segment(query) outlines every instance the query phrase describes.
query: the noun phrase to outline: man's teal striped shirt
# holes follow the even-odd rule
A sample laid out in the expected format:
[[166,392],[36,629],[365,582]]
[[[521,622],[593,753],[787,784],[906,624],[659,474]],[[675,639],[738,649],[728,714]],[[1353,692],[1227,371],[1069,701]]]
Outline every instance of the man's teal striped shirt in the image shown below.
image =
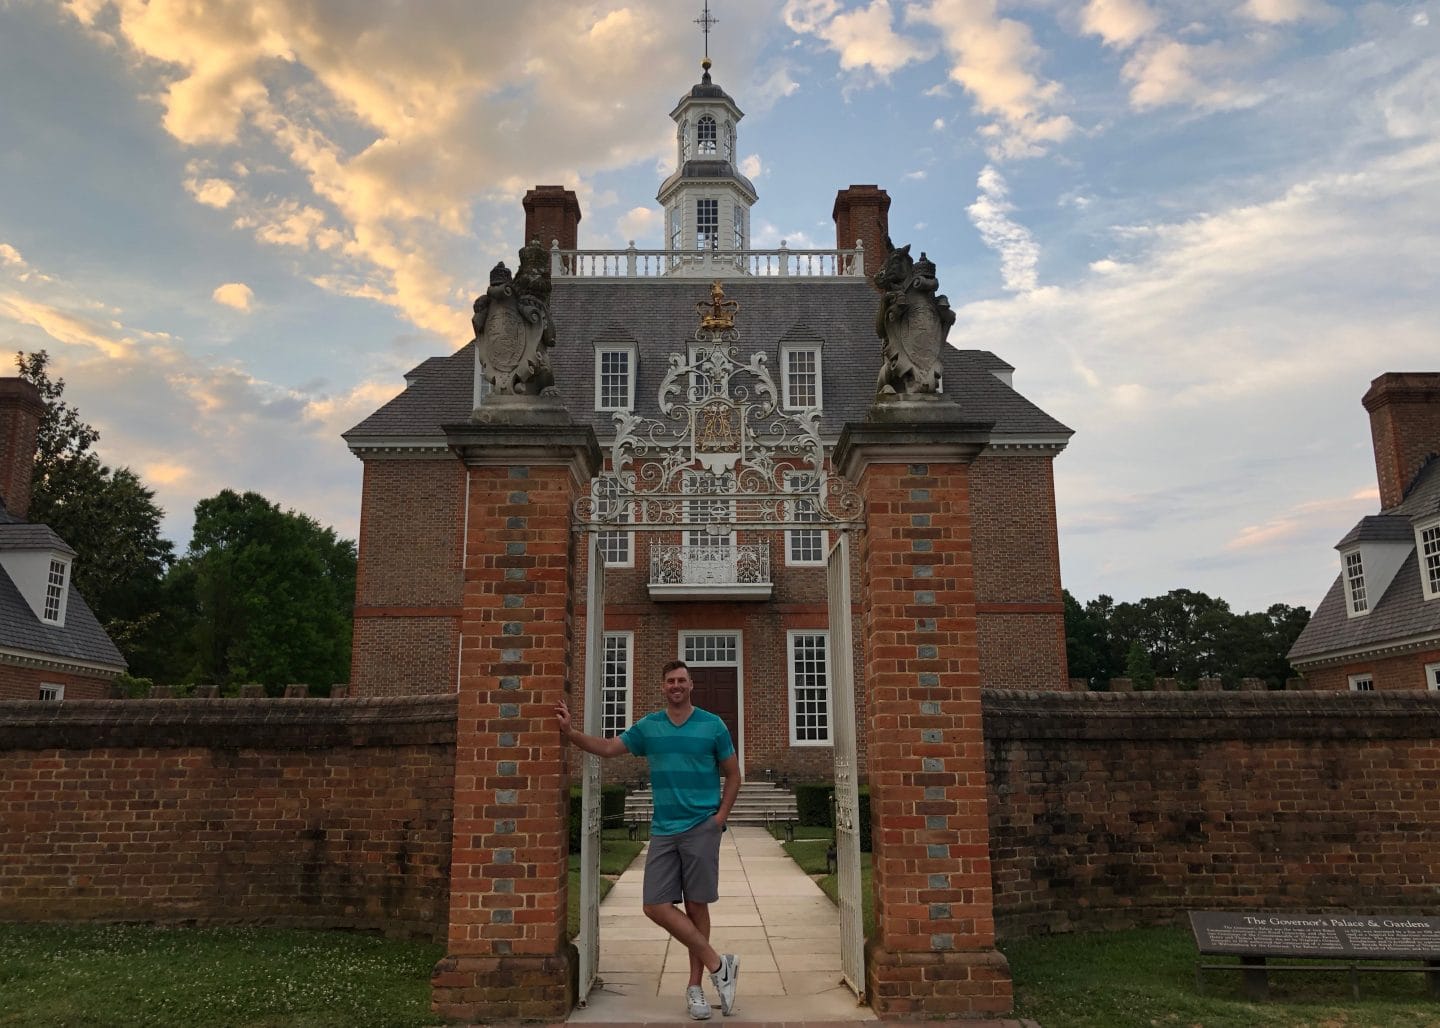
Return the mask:
[[735,753],[728,730],[720,717],[699,708],[693,708],[691,715],[679,726],[674,725],[664,710],[653,712],[632,725],[620,737],[629,752],[646,758],[649,767],[654,809],[651,835],[673,835],[689,830],[717,812],[720,804],[719,764]]

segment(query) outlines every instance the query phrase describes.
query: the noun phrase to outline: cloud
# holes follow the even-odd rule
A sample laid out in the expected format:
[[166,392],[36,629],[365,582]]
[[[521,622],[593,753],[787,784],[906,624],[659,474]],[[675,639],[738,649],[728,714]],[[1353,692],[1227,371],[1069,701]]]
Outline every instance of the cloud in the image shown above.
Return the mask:
[[222,305],[244,312],[248,312],[254,295],[250,287],[242,283],[226,283],[216,288],[212,294],[212,299]]
[[202,180],[191,178],[184,183],[185,187],[200,204],[220,209],[227,207],[235,200],[237,193],[235,189],[230,183],[218,178],[210,178]]
[[742,174],[753,180],[761,176],[763,170],[762,161],[758,154],[749,154],[742,159],[738,168]]
[[10,267],[26,268],[28,265],[18,250],[10,244],[0,243],[0,264]]
[[1262,22],[1270,24],[1281,24],[1292,23],[1304,20],[1325,20],[1334,16],[1335,12],[1326,4],[1317,0],[1247,0],[1240,9],[1248,16]]
[[663,225],[663,213],[651,207],[636,207],[627,212],[619,219],[617,226],[622,236],[627,242],[635,240],[646,240],[648,246],[656,242]]
[[1158,27],[1159,19],[1155,12],[1142,0],[1088,0],[1081,12],[1081,25],[1086,34],[1099,35],[1106,45],[1119,48],[1128,48]]
[[1034,290],[1037,282],[1036,266],[1039,258],[1039,248],[1029,230],[1008,217],[1014,206],[1008,202],[1008,189],[1003,177],[994,166],[988,165],[981,172],[977,181],[981,195],[966,209],[971,221],[979,231],[983,242],[1000,255],[1002,281],[1005,289],[1012,291]]
[[15,293],[0,293],[0,319],[6,319],[38,329],[46,339],[63,344],[92,348],[110,356],[124,356],[135,342],[133,335],[127,333],[123,326],[111,319],[102,319],[68,310]]
[[919,41],[896,34],[892,28],[893,14],[888,0],[872,0],[869,6],[833,15],[827,23],[818,29],[818,33],[839,56],[841,68],[845,70],[868,68],[883,78],[908,64],[928,57],[927,48]]

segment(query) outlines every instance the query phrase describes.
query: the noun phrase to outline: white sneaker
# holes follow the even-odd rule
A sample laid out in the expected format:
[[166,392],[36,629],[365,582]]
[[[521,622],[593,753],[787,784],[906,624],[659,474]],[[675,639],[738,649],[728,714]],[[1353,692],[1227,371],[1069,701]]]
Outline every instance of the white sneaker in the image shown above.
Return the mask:
[[733,1012],[738,976],[739,961],[737,956],[732,954],[722,954],[720,967],[710,975],[719,996],[722,1014],[728,1016]]
[[701,986],[689,986],[686,995],[689,1015],[692,1019],[699,1020],[710,1019],[712,1011]]

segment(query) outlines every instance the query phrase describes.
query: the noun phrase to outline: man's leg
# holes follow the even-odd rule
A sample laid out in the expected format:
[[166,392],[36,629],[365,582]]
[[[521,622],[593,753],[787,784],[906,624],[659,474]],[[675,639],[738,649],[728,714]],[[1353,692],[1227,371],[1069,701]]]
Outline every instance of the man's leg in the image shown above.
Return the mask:
[[[719,954],[710,946],[708,939],[686,913],[671,904],[645,904],[643,910],[647,917],[662,927],[689,951],[692,971],[698,959],[704,970],[713,971],[719,969],[721,962]],[[707,908],[706,919],[706,932],[709,928]]]
[[[708,942],[711,928],[710,917],[708,910],[709,904],[692,901],[687,899],[685,903],[685,913]],[[702,985],[704,973],[707,969],[694,951],[690,951],[690,986],[698,986]]]

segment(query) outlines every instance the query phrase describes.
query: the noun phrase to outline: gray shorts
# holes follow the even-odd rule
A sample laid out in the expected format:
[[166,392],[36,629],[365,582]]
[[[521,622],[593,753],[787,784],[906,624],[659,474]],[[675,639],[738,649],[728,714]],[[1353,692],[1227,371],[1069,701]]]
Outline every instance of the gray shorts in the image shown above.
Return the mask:
[[682,834],[651,836],[644,874],[643,901],[646,905],[679,903],[683,900],[700,903],[712,903],[718,899],[718,874],[719,846],[723,829],[711,816]]

